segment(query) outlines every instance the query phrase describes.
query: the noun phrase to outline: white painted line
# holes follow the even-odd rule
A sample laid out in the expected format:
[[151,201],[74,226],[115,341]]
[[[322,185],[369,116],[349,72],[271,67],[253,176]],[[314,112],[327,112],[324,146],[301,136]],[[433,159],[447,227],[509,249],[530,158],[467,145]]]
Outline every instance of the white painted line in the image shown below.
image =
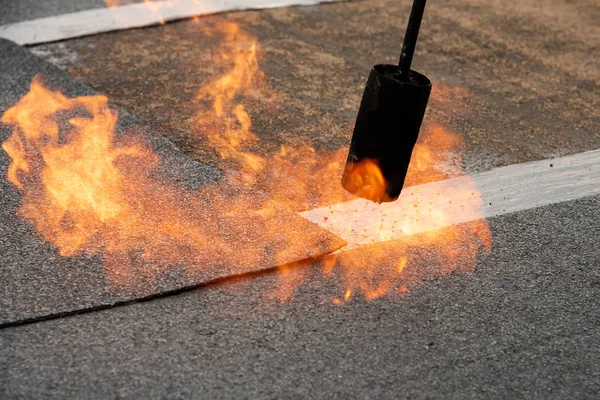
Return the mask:
[[466,176],[405,188],[397,202],[378,204],[362,199],[319,208],[299,213],[304,217],[337,235],[349,243],[343,250],[390,240],[466,222],[590,196],[600,194],[600,149],[570,156],[507,166],[471,176]]
[[179,19],[236,10],[264,9],[303,5],[311,5],[340,0],[169,0],[125,5],[117,7],[88,10],[16,23],[0,26],[0,37],[10,40],[20,45],[29,45],[56,41],[83,36],[112,31],[148,26]]

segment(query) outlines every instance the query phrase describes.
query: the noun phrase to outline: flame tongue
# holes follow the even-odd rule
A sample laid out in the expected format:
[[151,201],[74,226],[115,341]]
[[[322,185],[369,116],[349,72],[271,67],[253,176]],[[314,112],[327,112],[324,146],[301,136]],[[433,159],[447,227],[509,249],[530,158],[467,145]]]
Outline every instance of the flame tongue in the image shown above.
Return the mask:
[[343,176],[342,181],[342,185],[350,192],[357,196],[379,203],[393,201],[386,193],[387,184],[377,160],[365,159],[358,162],[352,163],[348,163],[346,167],[346,172]]
[[[96,96],[68,99],[60,93],[46,90],[36,77],[32,83],[30,92],[2,116],[2,123],[19,126],[2,146],[13,161],[9,167],[8,180],[23,191],[24,197],[20,211],[23,216],[34,221],[38,227],[46,227],[40,231],[43,237],[58,242],[62,255],[71,255],[86,247],[91,237],[105,224],[128,213],[123,194],[123,175],[114,163],[120,156],[140,156],[145,152],[135,147],[112,147],[117,115],[108,108],[106,97]],[[58,113],[67,110],[85,114],[66,118]]]
[[207,100],[212,102],[212,108],[202,108],[194,118],[194,126],[207,140],[207,144],[215,149],[223,160],[231,159],[241,167],[245,183],[254,183],[255,176],[264,170],[265,160],[259,156],[243,150],[244,146],[257,142],[258,138],[251,131],[251,119],[244,106],[236,101],[239,98],[246,98],[256,92],[256,86],[261,84],[264,77],[262,72],[259,68],[256,56],[256,38],[241,30],[238,24],[224,22],[220,28],[227,44],[233,47],[222,50],[217,64],[230,66],[225,74],[213,80],[206,86],[200,89],[197,94],[197,100],[202,101]]
[[[120,284],[134,284],[141,278],[146,279],[170,265],[184,265],[191,270],[218,266],[231,273],[238,273],[258,268],[296,261],[340,246],[341,242],[322,240],[327,236],[324,231],[303,225],[301,217],[280,215],[282,208],[276,205],[264,206],[262,198],[250,198],[248,190],[241,193],[226,187],[208,186],[195,193],[189,193],[151,178],[159,162],[158,157],[141,142],[122,145],[115,142],[116,112],[110,110],[105,96],[91,96],[70,99],[59,93],[46,89],[36,77],[29,93],[3,115],[2,122],[14,126],[13,133],[2,146],[12,160],[7,177],[23,193],[19,214],[33,222],[41,237],[57,246],[61,255],[70,256],[83,252],[94,253],[102,251],[110,280]],[[305,227],[301,233],[285,226],[290,224]]]

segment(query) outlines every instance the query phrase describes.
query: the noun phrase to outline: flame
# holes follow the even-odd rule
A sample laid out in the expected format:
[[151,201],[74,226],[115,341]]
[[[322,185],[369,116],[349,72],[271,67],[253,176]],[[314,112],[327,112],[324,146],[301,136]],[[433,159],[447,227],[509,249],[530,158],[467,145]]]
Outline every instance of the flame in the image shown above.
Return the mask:
[[135,279],[131,257],[127,255],[132,249],[144,249],[140,256],[144,259],[158,259],[164,262],[180,262],[180,247],[204,251],[209,230],[186,218],[183,210],[168,206],[174,198],[185,194],[159,187],[147,175],[157,164],[157,157],[142,144],[116,145],[114,134],[118,114],[108,108],[106,96],[89,96],[70,99],[58,92],[47,90],[37,76],[32,82],[30,92],[3,115],[2,122],[14,126],[13,133],[2,146],[12,160],[7,178],[23,192],[19,214],[33,222],[41,237],[57,246],[62,257],[85,252],[93,254],[103,249],[109,278],[116,283],[132,283]]
[[[244,184],[250,184],[254,191],[268,194],[263,200],[262,210],[267,215],[283,209],[302,211],[315,207],[343,202],[351,198],[339,183],[347,150],[343,149],[329,153],[319,152],[305,142],[292,146],[281,145],[277,151],[262,158],[251,151],[252,146],[260,146],[260,140],[251,130],[251,117],[241,102],[252,100],[266,92],[264,77],[258,66],[256,37],[244,31],[236,24],[226,23],[219,29],[224,38],[223,47],[218,50],[217,66],[224,72],[198,92],[197,99],[212,104],[212,108],[199,110],[194,119],[193,131],[200,135],[220,156],[226,168],[232,167],[228,162],[234,160],[234,169],[241,172]],[[397,288],[400,293],[408,292],[408,283],[417,281],[413,276],[415,268],[410,262],[413,251],[425,247],[434,248],[439,262],[439,271],[443,274],[460,267],[472,268],[480,251],[489,251],[491,241],[486,221],[482,220],[459,227],[452,226],[428,231],[394,244],[382,246],[375,245],[353,251],[339,253],[323,259],[323,270],[328,276],[340,271],[345,285],[344,296],[333,300],[337,305],[346,302],[356,293],[362,293],[365,299],[375,299]],[[461,137],[438,125],[430,125],[422,129],[421,137],[414,150],[405,186],[441,180],[463,174],[459,154],[465,148]],[[365,160],[353,165],[352,179],[348,184],[363,188],[366,197],[378,202],[389,200],[385,191],[385,182],[376,160]],[[424,224],[433,227],[448,225],[449,217],[441,211],[431,209],[418,220],[409,220],[401,215],[387,215],[387,220],[396,221],[392,229],[401,229],[409,236]],[[276,296],[281,300],[289,300],[302,280],[302,273],[291,274],[288,266],[280,269],[282,286]],[[432,102],[442,107],[457,103],[456,89],[438,84],[432,96]],[[458,190],[437,194],[437,201],[459,202],[467,196],[475,196],[477,188],[469,187],[465,190]],[[476,199],[467,206],[473,214],[481,215],[480,202]],[[377,220],[370,229],[377,230],[385,241],[385,233]],[[459,90],[460,100],[469,97],[463,90]],[[350,227],[355,225],[356,221],[343,221]]]
[[[343,252],[335,256],[336,267],[340,269],[348,291],[362,293],[365,299],[372,300],[397,289],[399,293],[406,293],[409,287],[430,276],[445,275],[457,269],[472,270],[479,254],[488,254],[491,248],[491,237],[487,221],[483,218],[481,197],[473,181],[464,176],[459,153],[464,149],[464,142],[460,136],[439,125],[432,124],[422,129],[419,142],[414,147],[401,198],[410,194],[410,186],[439,181],[456,176],[463,176],[464,184],[459,187],[449,187],[436,191],[423,191],[423,197],[413,203],[411,212],[400,212],[389,203],[377,207],[369,221],[347,221],[341,230],[352,230],[357,235],[363,234],[369,237],[378,237],[382,244],[372,244],[360,249]],[[453,225],[451,218],[445,210],[453,204],[460,207],[460,211],[474,221],[459,226]],[[427,248],[436,260],[436,266],[418,264],[418,253]],[[376,163],[368,163],[363,168],[370,168],[367,173],[375,177],[370,179],[385,188],[385,181],[377,179],[378,167]],[[382,189],[366,197],[375,201],[381,200]],[[406,236],[401,240],[387,242],[399,232]],[[345,301],[338,300],[333,302],[340,305]],[[336,218],[333,210],[330,218]],[[359,225],[362,231],[355,232]],[[366,172],[358,171],[363,177]]]
[[350,192],[360,197],[365,198],[378,203],[386,202],[391,200],[386,191],[387,183],[380,169],[379,160],[369,159],[364,159],[359,162],[349,163],[346,167],[342,182],[343,186]]
[[[112,148],[113,135],[117,117],[107,106],[107,99],[101,96],[83,97],[71,100],[56,92],[51,92],[44,88],[37,78],[32,83],[30,92],[15,106],[7,111],[2,118],[2,123],[19,125],[19,129],[1,146],[13,160],[9,167],[8,180],[26,193],[20,213],[40,226],[48,227],[41,232],[46,239],[53,238],[61,250],[61,255],[73,255],[83,248],[100,226],[125,214],[123,200],[123,175],[115,164],[121,156],[141,157],[147,153],[136,146]],[[58,111],[85,108],[95,116],[92,120],[80,116],[70,117],[67,135],[74,135],[73,139],[61,147],[61,127],[50,119]]]
[[196,97],[198,101],[209,101],[213,104],[211,108],[201,109],[194,119],[195,128],[204,132],[209,145],[215,149],[223,160],[231,159],[241,165],[244,179],[246,183],[253,183],[254,177],[264,169],[265,162],[260,156],[241,150],[244,146],[258,141],[257,137],[251,131],[251,119],[244,106],[234,100],[240,97],[244,98],[250,96],[256,92],[255,88],[262,83],[264,76],[258,65],[256,50],[256,39],[242,30],[237,24],[224,22],[220,28],[226,43],[234,45],[235,51],[222,51],[216,65],[232,65],[231,69],[199,90]]
[[120,6],[132,3],[129,1],[131,0],[105,0],[106,6],[109,8],[117,7]]
[[[276,212],[261,210],[260,202],[218,186],[209,186],[192,193],[154,178],[160,160],[144,142],[132,140],[130,134],[116,139],[115,130],[118,114],[109,108],[106,96],[89,96],[68,98],[59,92],[46,89],[40,79],[35,77],[28,93],[2,116],[2,122],[13,127],[12,134],[1,146],[12,159],[7,177],[22,193],[19,214],[32,222],[42,238],[56,246],[63,257],[83,253],[103,255],[109,280],[117,285],[133,285],[142,280],[152,280],[169,266],[191,272],[208,264],[236,266],[259,265],[263,263],[280,264],[293,258],[296,252],[306,253],[306,244],[284,234],[281,227],[274,226],[271,216]],[[280,249],[277,254],[267,254],[271,249]]]
[[[307,143],[283,145],[266,157],[251,151],[262,142],[252,130],[252,117],[243,103],[271,97],[257,59],[259,52],[256,38],[233,23],[225,23],[218,29],[224,40],[214,66],[224,72],[198,90],[196,98],[199,110],[192,120],[190,131],[199,136],[221,157],[221,167],[228,174],[222,183],[192,194],[156,181],[151,175],[159,162],[158,157],[142,142],[124,144],[115,138],[116,112],[110,110],[104,96],[69,98],[44,88],[38,78],[32,82],[31,91],[2,117],[2,122],[15,126],[12,136],[2,146],[12,159],[7,178],[23,193],[20,215],[32,221],[42,237],[58,247],[62,256],[84,253],[103,253],[111,281],[127,285],[146,272],[130,264],[131,254],[141,250],[137,258],[152,260],[158,273],[167,264],[202,265],[202,260],[222,259],[224,263],[243,264],[264,262],[263,248],[283,241],[283,250],[272,256],[276,262],[283,262],[288,254],[307,242],[280,236],[281,229],[268,221],[279,214],[341,203],[353,198],[339,184],[347,151],[343,148],[333,152],[318,151]],[[407,235],[403,241],[385,242],[331,255],[322,259],[323,272],[330,277],[340,273],[343,295],[333,298],[334,304],[342,304],[360,296],[369,300],[391,293],[406,293],[412,285],[433,274],[446,274],[458,268],[473,268],[479,253],[489,251],[491,240],[487,223],[483,219],[460,226],[448,226],[448,215],[432,205],[479,197],[476,187],[433,194],[414,206],[420,217],[412,219],[404,215],[384,215],[383,221],[374,218],[362,229],[376,232],[384,242],[388,231],[400,230]],[[414,149],[405,187],[462,175],[459,153],[465,147],[461,138],[439,124],[422,127],[421,137]],[[373,199],[383,200],[385,183],[375,159],[355,166],[361,187],[369,190]],[[274,296],[283,301],[291,299],[304,278],[304,272],[291,273],[292,266],[280,267],[281,285]],[[451,88],[435,85],[431,103],[446,106],[455,100]],[[418,254],[425,249],[438,260],[436,266],[424,265]],[[249,244],[231,239],[247,237],[249,228],[258,240]],[[57,114],[74,112],[67,125],[57,122]],[[475,200],[466,206],[475,215],[481,215],[479,204]],[[358,221],[343,220],[348,229],[356,229]],[[436,98],[436,90],[441,87],[444,95]],[[224,226],[234,234],[223,235]],[[207,204],[213,205],[210,211],[205,210]],[[433,227],[424,233],[420,228]]]
[[349,300],[352,295],[352,291],[351,289],[347,289],[342,299],[336,298],[333,299],[333,303],[338,305],[343,303]]
[[421,140],[414,145],[409,168],[405,182],[405,186],[409,186],[442,180],[452,176],[462,175],[462,168],[459,153],[465,148],[463,140],[460,136],[439,125],[434,124],[429,126],[421,136]]

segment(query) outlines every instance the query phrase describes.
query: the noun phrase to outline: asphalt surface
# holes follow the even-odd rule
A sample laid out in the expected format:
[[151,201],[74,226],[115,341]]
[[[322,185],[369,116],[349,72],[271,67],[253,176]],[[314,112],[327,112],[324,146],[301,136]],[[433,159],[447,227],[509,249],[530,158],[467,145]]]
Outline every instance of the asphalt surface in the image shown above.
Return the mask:
[[[321,262],[308,261],[289,270],[285,280],[304,280],[287,304],[274,300],[272,294],[282,283],[282,276],[274,271],[220,282],[179,295],[0,330],[0,398],[405,398],[409,399],[454,398],[595,399],[600,392],[600,306],[599,195],[489,219],[492,236],[492,253],[480,257],[474,270],[460,269],[446,275],[439,274],[435,249],[412,247],[409,267],[417,277],[403,294],[397,291],[369,302],[358,294],[342,305],[332,304],[332,297],[340,296],[340,272],[324,276]],[[406,17],[410,3],[375,0],[214,16],[153,28],[125,31],[34,47],[32,51],[64,69],[176,143],[188,156],[222,168],[219,159],[187,128],[198,106],[191,101],[199,87],[222,72],[212,63],[220,45],[219,35],[207,36],[204,28],[214,29],[224,20],[232,20],[257,36],[268,87],[246,105],[253,118],[253,129],[265,144],[264,155],[282,144],[313,143],[320,155],[346,146],[368,69],[377,62],[394,62],[401,32],[395,33]],[[414,67],[435,79],[426,123],[445,125],[465,139],[463,166],[469,172],[599,148],[600,73],[598,69],[599,5],[591,0],[567,2],[552,0],[518,2],[457,0],[429,2]],[[384,249],[404,245],[398,242],[379,245]]]
[[[210,164],[219,165],[218,157],[206,147],[189,123],[201,105],[194,99],[199,88],[225,71],[218,62],[220,53],[230,51],[232,47],[223,46],[222,22],[231,20],[258,38],[259,66],[265,73],[265,85],[258,88],[257,96],[243,101],[252,118],[254,132],[263,140],[250,150],[259,154],[267,154],[283,144],[297,147],[299,141],[312,144],[321,154],[347,146],[361,96],[370,68],[375,64],[396,62],[411,1],[379,0],[349,2],[218,15],[151,28],[116,32],[35,47],[33,51],[63,68],[140,118],[152,121],[160,132],[169,137],[191,156]],[[433,79],[433,89],[423,129],[440,124],[464,138],[463,166],[469,172],[480,172],[496,167],[578,153],[600,147],[600,92],[599,28],[600,6],[596,0],[561,1],[555,0],[512,2],[510,8],[501,0],[430,1],[425,14],[413,67]]]
[[4,398],[411,398],[518,398],[535,399],[596,398],[600,387],[600,320],[598,315],[600,283],[598,245],[600,196],[522,212],[490,220],[495,245],[490,256],[480,262],[473,273],[457,273],[424,282],[403,296],[394,295],[371,301],[355,298],[341,307],[326,301],[334,290],[333,281],[324,278],[317,267],[304,266],[310,270],[306,281],[289,304],[270,303],[264,297],[277,283],[277,275],[266,275],[238,283],[225,284],[150,302],[0,331]]

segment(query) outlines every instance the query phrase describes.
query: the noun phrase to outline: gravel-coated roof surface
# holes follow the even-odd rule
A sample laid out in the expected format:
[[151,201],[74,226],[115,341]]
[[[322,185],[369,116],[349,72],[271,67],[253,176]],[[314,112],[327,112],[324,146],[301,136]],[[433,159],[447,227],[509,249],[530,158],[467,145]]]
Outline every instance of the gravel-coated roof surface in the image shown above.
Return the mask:
[[[600,250],[600,195],[491,218],[492,251],[470,271],[459,269],[445,276],[427,273],[407,289],[368,302],[356,294],[345,305],[332,304],[332,297],[341,295],[339,270],[327,278],[318,262],[306,261],[287,271],[289,281],[304,280],[287,304],[272,299],[282,277],[273,271],[214,283],[174,296],[0,329],[0,399],[95,398],[404,398],[408,399],[459,398],[594,399],[600,392]],[[192,101],[200,87],[223,72],[214,64],[223,40],[217,29],[223,21],[232,21],[258,37],[259,63],[267,83],[245,104],[263,146],[253,150],[268,153],[284,144],[312,143],[320,155],[347,146],[367,73],[374,63],[395,62],[411,1],[372,0],[211,16],[151,28],[117,32],[34,47],[31,51],[68,72],[75,80],[10,43],[0,42],[0,51],[21,62],[0,56],[0,104],[5,108],[23,95],[33,74],[43,68],[73,95],[90,94],[93,87],[156,132],[170,139],[181,151],[154,133],[149,136],[158,150],[175,160],[170,178],[192,188],[202,184],[193,179],[205,174],[218,181],[218,172],[192,160],[219,167],[218,157],[188,127],[199,106]],[[413,67],[433,79],[434,87],[424,126],[441,125],[465,138],[463,167],[470,172],[600,148],[599,4],[596,0],[526,0],[508,4],[502,0],[430,0],[425,15]],[[7,319],[73,309],[115,296],[97,285],[103,277],[99,261],[90,257],[59,258],[50,246],[39,241],[31,227],[14,217],[18,199],[12,185],[0,182],[0,315]],[[0,22],[59,13],[93,3],[60,0],[61,5],[12,2]],[[436,265],[435,251],[416,249],[416,271]],[[123,130],[135,122],[122,110]],[[6,157],[2,152],[0,174],[6,174]]]
[[277,275],[269,274],[241,282],[219,285],[163,299],[0,331],[0,356],[4,398],[325,398],[483,398],[572,399],[595,398],[600,388],[600,319],[599,315],[600,277],[597,238],[600,233],[599,196],[494,218],[490,221],[494,243],[493,252],[470,273],[459,272],[417,285],[405,296],[389,296],[368,302],[357,298],[341,306],[322,301],[333,294],[332,282],[310,265],[307,281],[288,305],[269,302],[264,297],[276,284]]
[[[191,156],[210,164],[216,163],[215,155],[198,140],[199,134],[189,129],[189,121],[199,109],[194,97],[200,87],[224,72],[218,63],[219,54],[235,48],[225,46],[220,28],[224,21],[238,23],[242,29],[257,37],[260,67],[265,73],[265,86],[261,87],[255,99],[247,99],[244,103],[252,118],[253,130],[263,141],[252,150],[258,153],[272,151],[282,144],[294,146],[300,141],[311,143],[322,153],[347,146],[369,70],[375,64],[397,62],[411,0],[371,0],[334,3],[315,6],[227,13],[145,29],[135,29],[39,46],[33,50],[98,90],[138,117],[154,121],[159,132],[167,136]],[[485,171],[495,167],[555,157],[600,148],[600,52],[597,47],[600,42],[600,3],[595,0],[528,0],[511,3],[510,8],[504,0],[430,0],[427,4],[412,68],[432,78],[433,87],[423,129],[440,124],[465,139],[463,164],[469,173]]]

